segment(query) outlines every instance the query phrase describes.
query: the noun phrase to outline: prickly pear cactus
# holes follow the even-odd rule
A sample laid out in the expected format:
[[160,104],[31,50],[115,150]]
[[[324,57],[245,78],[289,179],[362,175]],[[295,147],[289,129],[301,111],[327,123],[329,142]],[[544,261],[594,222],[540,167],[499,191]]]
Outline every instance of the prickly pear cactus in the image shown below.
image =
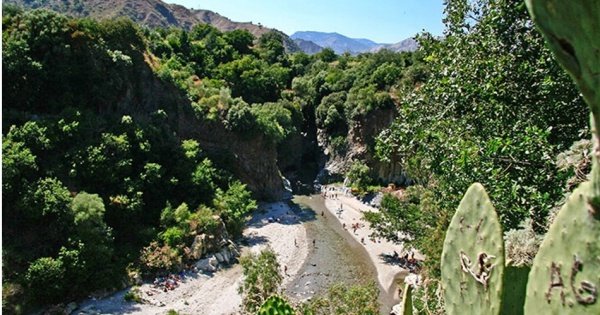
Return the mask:
[[600,2],[592,0],[526,0],[527,7],[536,25],[542,33],[557,59],[572,77],[575,81],[596,118],[596,124],[600,124],[600,85],[600,77],[598,73],[600,66]]
[[592,190],[588,181],[575,190],[552,224],[535,258],[529,277],[525,307],[525,314],[600,314],[600,303],[597,298],[600,287],[600,220],[595,218],[589,205],[588,200]]
[[503,315],[520,315],[524,314],[524,306],[526,294],[527,283],[528,275],[530,271],[530,266],[514,266],[506,265],[504,272],[504,276],[502,300],[502,308],[500,313]]
[[266,300],[260,308],[258,312],[259,315],[294,315],[295,313],[294,309],[282,298],[278,296],[272,296]]
[[525,307],[525,314],[600,314],[600,303],[597,298],[600,287],[600,49],[600,1],[586,0],[567,1],[561,0],[526,0],[528,8],[534,21],[545,37],[556,58],[572,77],[577,84],[592,113],[592,128],[594,148],[591,181],[583,184],[574,191],[555,219],[546,236],[535,259],[529,277]]
[[412,285],[408,284],[406,284],[404,290],[404,292],[402,302],[402,315],[412,315],[413,313],[412,292]]
[[500,313],[504,264],[504,247],[501,227],[497,215],[485,190],[481,184],[475,183],[468,189],[452,219],[446,235],[441,261],[442,283],[446,305],[447,314],[488,314],[492,315]]

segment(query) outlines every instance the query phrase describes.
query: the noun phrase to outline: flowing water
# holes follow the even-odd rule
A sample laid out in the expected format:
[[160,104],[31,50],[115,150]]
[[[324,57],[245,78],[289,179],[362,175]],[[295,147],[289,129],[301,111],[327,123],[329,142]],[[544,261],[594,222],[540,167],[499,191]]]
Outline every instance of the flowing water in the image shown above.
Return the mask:
[[[299,301],[305,300],[314,296],[322,296],[326,294],[328,287],[335,283],[354,284],[376,281],[377,277],[376,272],[365,249],[344,230],[339,222],[326,210],[323,198],[319,195],[311,196],[295,196],[291,202],[294,212],[306,219],[304,224],[306,229],[310,248],[307,260],[301,268],[296,278],[286,288],[287,295]],[[384,294],[380,294],[379,299],[382,314],[389,314],[393,301]],[[311,245],[314,239],[315,245]]]

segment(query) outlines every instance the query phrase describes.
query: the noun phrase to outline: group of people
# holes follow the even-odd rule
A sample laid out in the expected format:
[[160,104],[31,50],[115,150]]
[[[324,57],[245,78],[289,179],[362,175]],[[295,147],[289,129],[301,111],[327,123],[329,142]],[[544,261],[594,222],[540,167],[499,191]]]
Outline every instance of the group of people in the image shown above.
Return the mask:
[[153,283],[154,287],[158,289],[162,289],[164,293],[165,292],[173,290],[179,286],[181,282],[183,282],[185,275],[182,271],[178,274],[169,274],[168,276],[164,277],[156,277]]
[[417,259],[415,257],[415,253],[413,249],[409,250],[411,251],[405,252],[404,251],[403,255],[398,254],[398,252],[394,251],[392,257],[393,259],[398,261],[399,265],[407,269],[411,272],[416,273],[420,270],[421,266],[421,262]]
[[326,199],[339,200],[339,196],[344,196],[348,194],[349,190],[348,188],[344,187],[341,188],[341,192],[334,186],[323,186],[322,190],[321,191],[321,196]]

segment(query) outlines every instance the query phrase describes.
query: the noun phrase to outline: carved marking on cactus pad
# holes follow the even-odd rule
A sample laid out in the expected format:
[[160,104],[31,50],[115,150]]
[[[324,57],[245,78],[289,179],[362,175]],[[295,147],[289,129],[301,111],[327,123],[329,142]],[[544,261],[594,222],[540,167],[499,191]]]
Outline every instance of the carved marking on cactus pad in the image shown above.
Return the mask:
[[[571,287],[574,293],[577,302],[583,305],[588,305],[593,304],[597,301],[598,291],[596,286],[590,282],[586,280],[581,281],[579,289],[575,287],[575,278],[578,272],[583,270],[583,262],[574,254],[574,261],[571,273],[570,282]],[[584,296],[585,293],[588,296]]]
[[485,219],[481,218],[478,223],[476,229],[476,233],[479,234],[480,229],[484,220]]
[[[598,294],[597,286],[588,280],[583,280],[579,283],[579,287],[576,286],[576,277],[579,272],[583,270],[583,263],[576,254],[573,257],[573,263],[569,280],[570,280],[570,287],[573,292],[576,302],[583,305],[589,305],[597,302]],[[554,288],[560,289],[560,297],[563,305],[567,304],[572,307],[573,305],[573,300],[566,301],[565,287],[561,273],[561,268],[560,263],[552,262],[551,266],[550,285],[546,294],[547,303],[551,303]]]
[[558,288],[560,289],[561,300],[563,305],[565,304],[564,285],[561,274],[561,268],[559,264],[552,262],[551,266],[550,285],[546,294],[546,298],[548,303],[552,302],[551,301],[553,289]]
[[588,212],[595,218],[600,220],[600,198],[596,197],[592,198],[588,198],[587,202]]
[[[484,252],[479,253],[477,257],[477,263],[472,266],[472,263],[469,257],[461,250],[459,255],[461,266],[462,271],[469,274],[487,290],[489,279],[491,277],[491,273],[495,266],[495,264],[492,264],[492,260],[497,257],[488,254]],[[475,267],[476,271],[472,271],[473,267]]]

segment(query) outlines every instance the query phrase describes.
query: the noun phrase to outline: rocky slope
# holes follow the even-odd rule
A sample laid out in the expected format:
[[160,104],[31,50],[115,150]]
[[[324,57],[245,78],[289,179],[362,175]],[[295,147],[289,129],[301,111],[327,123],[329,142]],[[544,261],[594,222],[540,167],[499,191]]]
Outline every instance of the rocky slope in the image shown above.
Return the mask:
[[299,47],[286,35],[279,31],[249,22],[235,22],[210,10],[191,9],[175,4],[169,4],[159,0],[47,0],[43,1],[29,0],[5,0],[3,4],[11,4],[27,8],[43,8],[48,9],[76,17],[90,17],[100,19],[105,19],[119,17],[128,17],[133,21],[142,25],[153,28],[160,27],[177,27],[189,30],[196,24],[209,24],[222,31],[229,31],[239,29],[249,30],[255,37],[259,37],[268,32],[275,31],[284,35],[286,49],[290,52],[300,51]]
[[372,48],[371,47],[371,52],[376,52],[380,50],[385,49],[396,52],[410,51],[414,51],[418,49],[419,47],[418,42],[413,38],[409,38],[394,44],[389,44],[379,45]]
[[363,40],[353,39],[337,33],[328,33],[309,31],[303,31],[301,32],[296,32],[289,37],[295,40],[300,39],[313,42],[321,47],[333,49],[337,54],[342,54],[346,52],[352,53],[354,54],[368,51],[377,45],[374,43],[371,44]]
[[323,47],[320,46],[311,41],[298,38],[299,39],[294,39],[294,41],[302,51],[310,55],[315,54],[323,50]]
[[318,144],[324,153],[322,160],[323,167],[321,172],[318,177],[325,182],[330,180],[339,181],[343,180],[343,176],[350,168],[355,161],[361,161],[367,164],[371,169],[372,176],[383,182],[395,182],[399,184],[405,183],[407,179],[403,174],[401,167],[398,163],[383,163],[376,159],[374,153],[374,149],[375,139],[381,131],[389,127],[397,115],[395,107],[385,109],[377,109],[367,115],[358,119],[351,125],[345,138],[346,148],[342,153],[332,148],[329,137],[325,131],[321,129],[317,130],[317,136]]

